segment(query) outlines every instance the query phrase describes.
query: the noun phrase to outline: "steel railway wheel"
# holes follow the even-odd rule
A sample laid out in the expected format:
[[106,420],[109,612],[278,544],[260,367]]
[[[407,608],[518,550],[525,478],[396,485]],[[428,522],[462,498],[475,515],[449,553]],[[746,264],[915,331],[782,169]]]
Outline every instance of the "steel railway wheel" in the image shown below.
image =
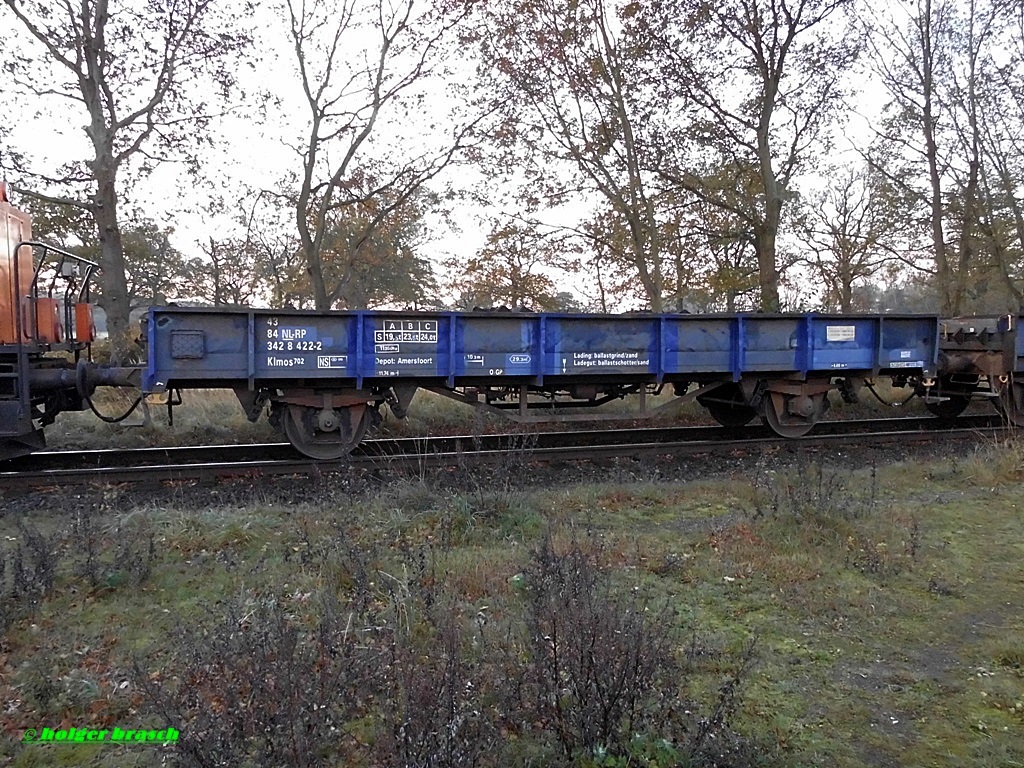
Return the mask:
[[725,427],[732,428],[738,428],[749,424],[757,415],[757,411],[746,403],[738,383],[726,383],[707,393],[696,398],[699,404],[705,408],[716,422]]
[[945,376],[940,379],[938,393],[939,395],[949,399],[936,403],[925,403],[925,407],[934,415],[941,419],[952,420],[964,412],[970,403],[971,398],[970,393],[974,390],[979,377],[961,377],[961,379],[967,378],[967,381],[954,381],[953,376]]
[[318,460],[335,460],[347,455],[361,442],[371,422],[373,410],[364,404],[324,409],[305,406],[289,405],[282,417],[284,432],[290,443],[299,451],[305,455]]
[[825,393],[810,395],[788,395],[776,392],[768,392],[764,398],[762,404],[762,413],[765,423],[777,434],[786,438],[797,438],[807,435],[826,410],[827,397]]

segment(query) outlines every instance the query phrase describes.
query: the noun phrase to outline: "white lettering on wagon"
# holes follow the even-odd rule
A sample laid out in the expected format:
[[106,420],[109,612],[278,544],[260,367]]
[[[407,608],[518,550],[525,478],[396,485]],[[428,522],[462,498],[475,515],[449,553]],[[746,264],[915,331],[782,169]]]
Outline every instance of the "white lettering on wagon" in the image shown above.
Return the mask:
[[283,357],[267,356],[267,367],[302,367],[305,363],[305,357]]
[[433,357],[392,357],[388,358],[380,357],[376,357],[375,362],[378,367],[385,367],[399,365],[433,365],[435,361]]
[[[256,332],[257,353],[264,362],[264,367],[270,369],[296,369],[313,367],[313,357],[300,354],[309,352],[318,353],[330,350],[333,340],[331,336],[321,335],[316,326],[300,326],[288,324],[297,322],[297,318],[264,317],[262,321],[262,329]],[[317,356],[317,367],[324,367],[320,361],[328,356]]]
[[639,352],[574,352],[572,356],[571,367],[576,368],[611,367],[650,367],[650,358]]
[[375,376],[421,375],[425,372],[435,375],[438,361],[439,322],[435,319],[386,317],[374,319],[373,331]]
[[392,320],[383,322],[383,328],[374,330],[374,344],[390,343],[425,344],[436,344],[438,340],[437,333],[437,321],[423,321],[419,320],[409,321]]
[[317,328],[310,326],[305,327],[297,326],[285,326],[280,324],[277,318],[268,318],[266,322],[267,327],[264,335],[266,339],[296,342],[307,341],[305,342],[314,341],[318,338]]

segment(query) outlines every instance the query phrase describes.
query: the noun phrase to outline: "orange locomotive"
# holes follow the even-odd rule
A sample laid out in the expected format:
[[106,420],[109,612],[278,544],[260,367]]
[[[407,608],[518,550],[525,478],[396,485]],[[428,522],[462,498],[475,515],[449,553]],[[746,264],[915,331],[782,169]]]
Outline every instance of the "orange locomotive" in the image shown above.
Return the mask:
[[0,181],[0,460],[44,448],[43,427],[53,422],[58,412],[91,408],[90,398],[98,385],[129,386],[137,383],[140,370],[128,368],[103,368],[91,362],[91,346],[96,334],[88,282],[97,265],[64,250],[31,240],[31,218],[9,202],[6,185]]

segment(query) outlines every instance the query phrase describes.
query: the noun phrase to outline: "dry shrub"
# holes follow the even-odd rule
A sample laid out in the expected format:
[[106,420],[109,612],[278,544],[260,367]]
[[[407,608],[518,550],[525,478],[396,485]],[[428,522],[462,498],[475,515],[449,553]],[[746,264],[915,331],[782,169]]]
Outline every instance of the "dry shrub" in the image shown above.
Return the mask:
[[754,644],[746,645],[711,703],[692,701],[687,678],[696,671],[693,658],[679,658],[682,638],[679,619],[669,605],[648,600],[639,586],[623,588],[596,564],[604,560],[600,542],[575,543],[567,549],[555,548],[548,536],[536,550],[526,574],[525,631],[508,688],[518,700],[505,710],[518,716],[519,725],[556,741],[564,764],[615,766],[647,766],[696,765],[741,766],[754,764],[766,753],[730,730],[741,687],[754,659]]
[[854,478],[851,473],[827,466],[817,461],[810,461],[801,453],[796,464],[790,471],[779,473],[768,472],[763,464],[758,465],[754,481],[754,518],[791,519],[800,522],[820,523],[841,520],[851,520],[869,515],[877,509],[878,499],[877,469],[872,465],[869,486],[863,494],[854,493]]
[[92,590],[108,590],[126,586],[137,587],[146,582],[151,575],[157,552],[155,534],[148,522],[120,522],[108,531],[101,530],[95,515],[88,511],[81,511],[74,519],[70,530],[76,544],[72,554],[74,574],[86,579]]
[[143,660],[135,659],[132,675],[143,694],[147,710],[180,728],[179,752],[185,765],[206,766],[246,765],[304,767],[336,764],[338,756],[350,753],[360,737],[345,730],[346,724],[371,711],[376,695],[375,674],[386,657],[383,638],[357,614],[325,597],[316,604],[317,621],[305,621],[298,615],[306,606],[299,602],[252,597],[236,599],[221,607],[216,621],[205,629],[181,629],[175,638],[175,656],[171,667],[178,672],[171,679],[152,675]]
[[965,474],[975,484],[981,486],[997,486],[1003,483],[1019,481],[1024,475],[1024,442],[1015,435],[1002,435],[978,447],[972,457],[964,465]]
[[[779,474],[759,471],[754,481],[754,510],[750,518],[751,529],[745,522],[729,531],[733,538],[745,533],[756,545],[738,549],[745,561],[756,571],[773,573],[779,582],[816,578],[819,570],[841,561],[849,568],[884,581],[912,569],[919,560],[925,538],[918,517],[893,511],[880,503],[877,471],[873,466],[868,477],[811,462],[801,456],[793,469]],[[774,541],[774,548],[765,546],[753,537]],[[784,558],[772,553],[789,549]]]
[[637,590],[615,593],[610,582],[578,545],[560,555],[547,538],[535,553],[532,565],[527,573],[528,595],[526,622],[529,661],[525,677],[533,688],[531,698],[534,721],[553,731],[567,756],[603,749],[622,752],[635,732],[662,732],[673,703],[679,673],[672,656],[672,618],[665,608],[652,612]]
[[463,626],[461,610],[450,598],[432,601],[414,635],[396,635],[391,651],[387,686],[389,693],[384,708],[384,723],[374,747],[374,754],[379,764],[398,768],[423,767],[451,768],[493,765],[500,743],[497,713],[491,704],[496,686],[503,682],[494,673],[493,663]]
[[12,546],[4,546],[0,551],[0,632],[5,632],[13,622],[33,615],[44,599],[53,589],[58,568],[65,554],[64,536],[48,536],[32,525],[19,518],[17,522],[17,537]]

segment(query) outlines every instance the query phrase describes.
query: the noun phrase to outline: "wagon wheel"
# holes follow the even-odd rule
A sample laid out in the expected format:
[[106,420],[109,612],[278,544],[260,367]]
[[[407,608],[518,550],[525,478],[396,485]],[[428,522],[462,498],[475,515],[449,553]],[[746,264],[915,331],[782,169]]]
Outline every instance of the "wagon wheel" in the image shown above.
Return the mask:
[[798,438],[808,434],[826,410],[826,393],[793,396],[775,392],[768,392],[764,398],[762,404],[762,415],[765,422],[777,434],[786,438]]
[[999,397],[994,399],[995,406],[1004,417],[1009,424],[1019,427],[1024,427],[1024,382],[1014,380],[1012,374],[1010,379],[1000,387]]
[[305,406],[289,405],[282,418],[285,434],[291,444],[300,452],[309,457],[320,460],[331,460],[338,459],[348,454],[361,442],[371,421],[370,410],[365,403],[328,410]]
[[973,390],[977,383],[977,377],[972,377],[973,383],[965,381],[955,382],[951,376],[945,376],[940,378],[938,394],[949,399],[936,403],[925,403],[925,407],[938,418],[947,420],[956,418],[967,408],[971,399],[969,392],[964,394],[965,389]]
[[730,428],[737,428],[747,425],[757,416],[757,411],[746,403],[739,385],[735,383],[726,383],[703,395],[697,397],[699,404],[708,410],[713,419],[721,425]]

